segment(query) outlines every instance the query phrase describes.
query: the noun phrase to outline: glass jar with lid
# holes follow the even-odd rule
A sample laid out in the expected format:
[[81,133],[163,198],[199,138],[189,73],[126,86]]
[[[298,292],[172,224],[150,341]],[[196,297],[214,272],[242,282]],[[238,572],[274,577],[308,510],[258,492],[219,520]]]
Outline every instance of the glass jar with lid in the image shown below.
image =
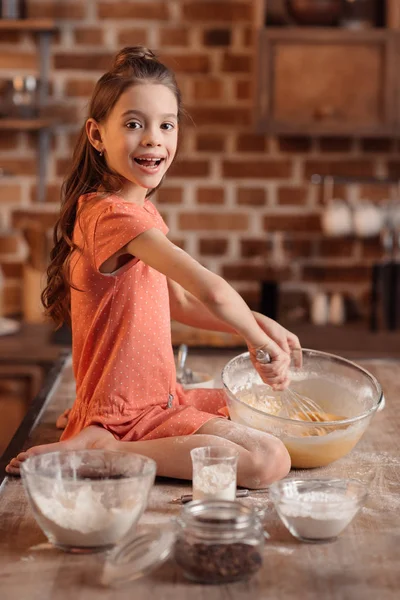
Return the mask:
[[188,504],[183,508],[177,522],[177,527],[174,554],[175,560],[187,578],[200,583],[225,583],[249,578],[261,568],[263,560],[263,549],[265,536],[259,513],[241,502],[222,501],[195,501]]

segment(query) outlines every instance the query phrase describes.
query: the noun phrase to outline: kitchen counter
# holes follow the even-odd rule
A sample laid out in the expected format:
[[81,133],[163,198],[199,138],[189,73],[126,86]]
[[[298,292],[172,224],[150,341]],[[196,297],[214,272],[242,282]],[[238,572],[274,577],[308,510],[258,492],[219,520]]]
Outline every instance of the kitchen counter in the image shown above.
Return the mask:
[[[187,582],[171,560],[148,576],[117,589],[102,588],[98,582],[104,563],[104,555],[72,555],[52,548],[36,523],[27,502],[20,479],[6,477],[0,489],[0,600],[81,600],[132,600],[182,600],[189,597],[193,600],[250,600],[377,600],[395,600],[400,586],[400,381],[397,375],[400,363],[393,361],[371,360],[361,363],[381,381],[386,399],[386,408],[376,415],[360,443],[348,456],[325,468],[301,472],[301,477],[332,476],[356,476],[373,468],[377,470],[365,507],[345,532],[334,542],[321,544],[304,544],[293,539],[280,522],[266,495],[254,495],[242,501],[267,508],[265,525],[272,538],[265,545],[264,565],[261,571],[249,581],[220,586],[207,586]],[[19,442],[15,442],[13,450],[18,451],[24,426],[26,438],[24,446],[55,441],[59,434],[54,425],[57,415],[72,403],[74,396],[74,384],[69,356],[63,355],[51,372],[45,388],[39,396],[30,419],[21,425]],[[141,524],[158,528],[179,513],[179,505],[170,502],[190,489],[190,483],[176,480],[157,479]],[[190,367],[201,370],[212,369],[216,375],[237,350],[192,354]],[[292,471],[289,477],[295,477],[300,472]]]

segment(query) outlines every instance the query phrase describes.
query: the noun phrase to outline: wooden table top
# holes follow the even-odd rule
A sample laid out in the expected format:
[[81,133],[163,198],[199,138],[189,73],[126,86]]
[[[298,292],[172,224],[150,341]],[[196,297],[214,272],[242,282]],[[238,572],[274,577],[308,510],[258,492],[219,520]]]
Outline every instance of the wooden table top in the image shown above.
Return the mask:
[[[267,496],[255,495],[242,501],[266,508],[265,526],[271,536],[265,547],[263,568],[250,581],[218,586],[196,584],[186,581],[173,561],[168,562],[148,576],[117,589],[100,587],[99,582],[105,559],[104,555],[71,555],[53,548],[47,543],[28,506],[21,482],[18,478],[6,478],[0,490],[0,600],[101,600],[105,599],[122,600],[182,600],[189,597],[193,600],[327,600],[393,600],[399,597],[400,577],[400,384],[397,362],[376,360],[362,363],[381,381],[386,399],[386,408],[376,415],[360,443],[348,456],[325,468],[300,472],[302,478],[361,476],[371,468],[377,469],[366,505],[353,522],[335,542],[315,544],[301,543],[292,538],[279,520]],[[47,401],[25,445],[56,441],[58,433],[54,425],[56,416],[74,400],[74,386],[70,364],[66,361],[59,377],[53,372],[53,382],[46,394]],[[149,505],[140,523],[157,528],[179,513],[180,507],[170,501],[190,490],[190,483],[160,478],[151,493]],[[222,352],[217,357],[213,354],[212,365],[217,373],[233,353]],[[199,356],[194,367],[210,365],[209,358]],[[299,477],[300,471],[292,471],[288,477]]]

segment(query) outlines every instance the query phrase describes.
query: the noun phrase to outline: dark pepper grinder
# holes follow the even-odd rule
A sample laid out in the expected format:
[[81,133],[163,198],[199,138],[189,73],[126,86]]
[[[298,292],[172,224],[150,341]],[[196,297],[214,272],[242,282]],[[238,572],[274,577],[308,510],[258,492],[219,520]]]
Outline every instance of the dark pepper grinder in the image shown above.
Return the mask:
[[27,18],[27,4],[26,0],[0,0],[0,18],[5,19],[23,19]]

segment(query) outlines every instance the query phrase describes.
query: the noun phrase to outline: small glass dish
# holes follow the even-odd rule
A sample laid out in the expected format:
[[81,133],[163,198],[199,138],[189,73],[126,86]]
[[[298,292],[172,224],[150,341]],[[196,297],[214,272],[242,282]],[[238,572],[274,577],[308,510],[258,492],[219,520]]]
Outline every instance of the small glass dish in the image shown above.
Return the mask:
[[272,484],[269,488],[271,499],[281,520],[293,536],[301,541],[308,542],[320,542],[333,540],[337,538],[351,522],[363,505],[368,493],[367,486],[361,481],[354,479],[311,479],[307,480],[295,479],[289,479]]
[[156,462],[146,457],[134,453],[100,450],[50,452],[30,457],[22,464],[21,473],[24,486],[36,520],[48,539],[53,545],[66,551],[83,553],[98,552],[109,549],[122,540],[127,534],[131,534],[146,507],[150,490],[154,482],[156,470]]

